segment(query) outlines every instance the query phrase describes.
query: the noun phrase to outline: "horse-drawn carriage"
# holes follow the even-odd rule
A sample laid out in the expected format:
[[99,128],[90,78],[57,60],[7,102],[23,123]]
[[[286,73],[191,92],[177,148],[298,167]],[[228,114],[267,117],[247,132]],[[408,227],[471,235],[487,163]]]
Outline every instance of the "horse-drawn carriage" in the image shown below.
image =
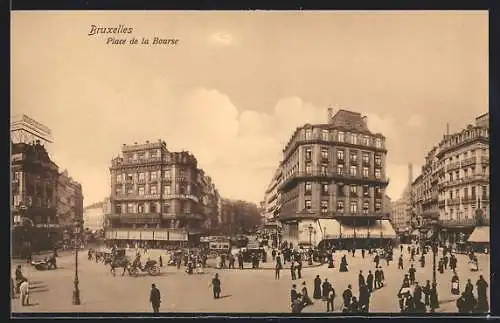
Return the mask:
[[130,276],[137,276],[141,272],[146,272],[152,276],[159,274],[159,268],[157,264],[156,260],[147,260],[144,266],[131,261],[129,257],[126,254],[126,249],[116,249],[112,252],[111,256],[105,259],[105,264],[109,264],[111,268],[111,272],[115,277],[115,268],[123,268],[122,277],[127,270]]

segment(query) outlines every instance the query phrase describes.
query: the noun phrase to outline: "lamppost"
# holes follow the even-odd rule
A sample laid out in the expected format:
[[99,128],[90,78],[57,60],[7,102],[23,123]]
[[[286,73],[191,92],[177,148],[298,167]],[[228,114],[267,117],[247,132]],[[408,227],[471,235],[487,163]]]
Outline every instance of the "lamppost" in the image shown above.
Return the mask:
[[438,230],[438,225],[437,221],[433,221],[433,235],[431,243],[432,250],[433,256],[433,284],[437,284],[436,277],[436,262],[438,250],[438,233],[437,228]]
[[313,224],[309,224],[308,228],[309,232],[309,244],[311,247],[312,249],[312,234],[314,229],[312,225]]
[[78,248],[79,250],[78,240],[80,236],[80,220],[78,219],[74,219],[74,241],[75,263],[75,271],[74,280],[73,301],[73,305],[79,305],[81,304],[80,297],[79,282],[78,271]]

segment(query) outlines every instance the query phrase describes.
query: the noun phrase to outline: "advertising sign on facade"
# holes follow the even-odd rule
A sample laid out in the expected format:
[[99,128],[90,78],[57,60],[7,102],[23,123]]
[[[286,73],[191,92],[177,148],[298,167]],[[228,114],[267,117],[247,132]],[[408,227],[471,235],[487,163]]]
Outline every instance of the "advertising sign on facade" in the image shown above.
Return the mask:
[[169,232],[169,240],[172,241],[187,241],[187,235],[183,232],[171,232],[173,231]]
[[153,231],[141,231],[141,240],[153,240]]
[[130,232],[123,230],[117,230],[116,233],[116,239],[127,240],[128,238],[128,233]]
[[129,239],[132,240],[141,240],[141,232],[139,231],[129,231],[128,236]]

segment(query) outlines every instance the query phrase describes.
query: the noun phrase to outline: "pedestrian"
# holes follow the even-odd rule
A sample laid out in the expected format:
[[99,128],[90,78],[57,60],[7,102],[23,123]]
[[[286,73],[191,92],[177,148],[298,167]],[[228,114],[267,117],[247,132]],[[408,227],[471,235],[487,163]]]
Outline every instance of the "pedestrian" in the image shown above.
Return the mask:
[[294,284],[293,283],[292,288],[290,292],[290,299],[293,307],[293,303],[299,298],[299,294],[296,289],[296,285]]
[[305,306],[312,305],[313,303],[309,296],[308,295],[307,286],[306,288],[306,283],[307,282],[303,281],[302,286],[303,286],[301,292],[303,302]]
[[271,253],[273,262],[275,260],[276,256],[276,251],[273,247],[273,249]]
[[325,278],[323,283],[322,286],[322,298],[325,302],[327,300],[329,291],[330,291],[331,285],[328,281],[328,280],[329,279]]
[[415,254],[415,250],[414,246],[411,250],[410,255],[410,261],[412,261],[412,262],[416,260],[414,258]]
[[365,256],[365,251],[364,247],[361,251],[362,257],[364,260]]
[[401,270],[405,269],[403,267],[403,258],[401,254],[398,260],[398,269],[403,269]]
[[400,251],[402,254],[403,250],[403,244],[401,244],[400,247]]
[[353,297],[352,292],[352,288],[350,284],[349,284],[346,290],[345,289],[342,295],[343,301],[343,312],[347,312],[349,311],[351,302]]
[[469,280],[468,278],[467,284],[466,284],[464,292],[467,294],[468,294],[472,295],[473,293],[473,285],[470,278]]
[[488,311],[489,310],[489,306],[487,298],[487,292],[488,284],[483,277],[483,275],[480,275],[480,276],[477,282],[476,281],[478,299],[477,300],[477,311],[483,313]]
[[221,288],[221,282],[219,278],[218,274],[217,272],[211,282],[210,287],[214,288],[213,289],[213,295],[214,299],[218,299],[220,298]]
[[[415,307],[416,309],[421,307],[420,305],[422,302],[422,289],[419,284],[420,283],[416,282],[415,285],[413,293],[413,298],[415,303]],[[425,309],[425,306],[424,307]]]
[[422,254],[420,258],[421,269],[422,268],[426,267],[425,266],[425,257],[423,253]]
[[348,312],[351,313],[359,313],[360,311],[360,304],[358,302],[357,298],[353,296],[351,302],[349,306]]
[[361,286],[365,284],[365,279],[363,275],[361,269],[358,276],[358,285],[360,289],[361,287]]
[[20,298],[21,306],[29,306],[30,304],[30,300],[29,298],[30,294],[29,287],[29,283],[27,279],[24,279],[20,284],[19,288],[20,294]]
[[449,259],[447,255],[446,254],[443,258],[443,263],[445,271],[447,268],[448,263]]
[[334,310],[334,301],[336,294],[335,296],[335,291],[333,287],[332,285],[328,293],[327,300],[327,312],[333,312]]
[[277,261],[275,267],[275,280],[279,280],[280,279],[280,275],[281,265],[282,267],[281,262]]
[[346,255],[344,254],[341,259],[341,262],[339,268],[339,272],[347,272],[348,270],[348,266],[346,258]]
[[379,267],[380,277],[380,281],[381,287],[384,287],[385,278],[383,269],[381,268],[383,267]]
[[352,257],[355,257],[355,253],[356,249],[354,247],[352,250]]
[[431,287],[430,282],[431,281],[427,280],[425,285],[422,290],[424,294],[424,304],[425,306],[429,306],[430,304],[430,299]]
[[369,305],[370,293],[366,284],[364,284],[360,286],[359,297],[359,303],[361,311],[361,312],[366,313],[370,312],[369,311]]
[[451,293],[454,295],[460,295],[459,277],[458,276],[456,272],[454,272],[454,274],[451,280]]
[[151,286],[150,296],[150,300],[153,310],[154,313],[158,313],[161,302],[161,297],[159,289],[158,289],[154,283]]
[[302,261],[303,260],[299,259],[297,265],[297,278],[300,279],[302,278],[301,272],[302,268]]
[[322,298],[321,289],[321,280],[319,275],[318,274],[314,280],[314,289],[313,298],[316,299],[320,299]]
[[163,260],[161,254],[159,257],[159,266],[162,267],[163,267]]
[[377,268],[379,266],[380,258],[378,254],[376,254],[374,258],[374,261]]
[[296,273],[295,262],[293,261],[291,261],[290,269],[291,273],[291,278],[292,280],[296,280]]
[[380,279],[380,272],[378,268],[378,266],[376,270],[375,269],[374,278],[374,289],[378,289],[381,288]]
[[372,293],[373,291],[374,276],[373,275],[371,271],[370,270],[366,280],[366,284],[369,292]]
[[442,275],[444,272],[444,260],[442,259],[440,259],[438,263],[438,270]]
[[415,276],[416,270],[413,265],[412,263],[411,266],[409,269],[409,280],[411,285],[413,285],[415,282]]

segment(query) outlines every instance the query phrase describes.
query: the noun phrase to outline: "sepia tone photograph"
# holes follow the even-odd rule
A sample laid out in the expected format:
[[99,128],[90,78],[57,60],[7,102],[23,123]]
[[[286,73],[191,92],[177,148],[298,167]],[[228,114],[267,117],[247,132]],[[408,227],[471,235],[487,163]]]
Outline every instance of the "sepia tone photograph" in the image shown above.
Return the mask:
[[11,313],[40,313],[164,313],[328,313],[332,315],[363,315],[369,313],[488,313],[490,309],[490,186],[488,83],[488,11],[257,11],[12,11],[11,16],[11,271]]

